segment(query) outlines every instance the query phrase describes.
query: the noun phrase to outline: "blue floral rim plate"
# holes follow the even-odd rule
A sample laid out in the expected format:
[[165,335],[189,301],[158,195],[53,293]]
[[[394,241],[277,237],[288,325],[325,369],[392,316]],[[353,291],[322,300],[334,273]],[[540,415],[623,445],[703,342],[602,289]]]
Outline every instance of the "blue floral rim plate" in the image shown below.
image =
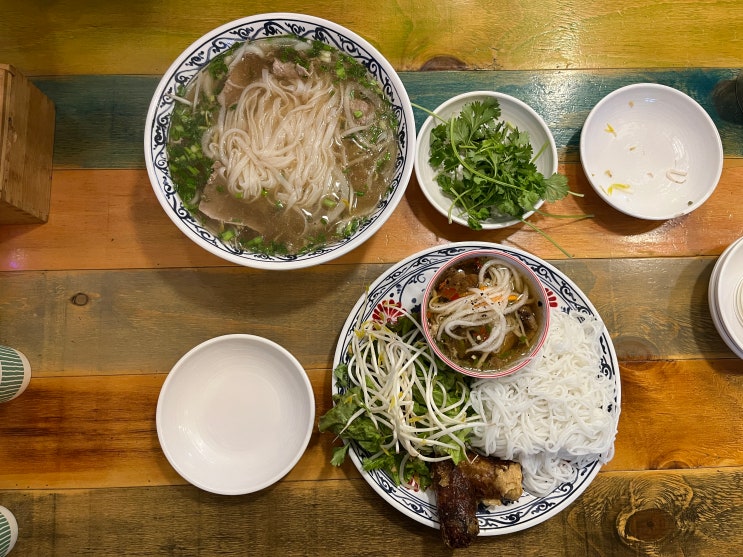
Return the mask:
[[[357,324],[396,307],[412,310],[420,306],[428,282],[437,270],[453,256],[468,251],[485,248],[497,248],[521,260],[533,270],[548,290],[550,306],[553,311],[577,312],[601,318],[590,301],[568,277],[548,263],[524,251],[502,245],[482,242],[462,242],[426,249],[407,258],[385,271],[360,298],[350,313],[341,331],[333,362],[333,368],[346,361],[349,346]],[[595,461],[581,468],[576,468],[572,479],[561,484],[545,497],[537,497],[524,493],[519,500],[492,511],[482,508],[477,513],[481,536],[501,535],[526,529],[541,523],[562,511],[582,494],[599,472],[602,463]],[[352,444],[349,453],[356,467],[372,488],[393,507],[424,525],[439,528],[435,496],[431,491],[421,492],[399,486],[385,473],[377,470],[368,472],[361,466],[361,450]],[[609,334],[605,327],[600,339],[601,364],[598,372],[614,380],[615,389],[614,398],[617,414],[620,408],[621,392],[618,360]],[[332,393],[337,394],[338,388],[334,383]]]
[[[198,39],[181,54],[164,74],[152,98],[145,124],[144,150],[146,167],[155,193],[166,214],[185,235],[206,250],[228,261],[249,267],[269,269],[294,269],[325,263],[354,249],[370,238],[387,220],[402,198],[413,171],[415,143],[415,126],[412,108],[405,88],[392,66],[372,45],[356,34],[330,21],[311,16],[287,13],[274,13],[247,17],[225,24]],[[224,243],[197,222],[184,207],[169,176],[166,148],[171,114],[175,103],[170,96],[181,85],[185,85],[216,56],[228,50],[234,43],[289,34],[320,41],[333,46],[362,63],[378,82],[392,104],[399,123],[397,132],[400,149],[395,164],[395,173],[387,193],[376,209],[351,236],[306,254],[290,255],[269,255],[241,250]]]

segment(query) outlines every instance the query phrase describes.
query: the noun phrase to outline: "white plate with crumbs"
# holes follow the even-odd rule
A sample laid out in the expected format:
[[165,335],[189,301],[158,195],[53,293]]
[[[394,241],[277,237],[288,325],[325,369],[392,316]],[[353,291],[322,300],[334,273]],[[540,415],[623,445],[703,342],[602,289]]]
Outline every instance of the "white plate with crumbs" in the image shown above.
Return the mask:
[[602,99],[589,114],[581,132],[580,149],[582,166],[591,185],[602,199],[621,212],[639,218],[650,220],[667,220],[687,214],[703,204],[715,190],[721,174],[723,161],[723,150],[718,130],[707,112],[691,97],[671,87],[650,83],[639,83],[617,89]]
[[231,334],[210,339],[193,348],[176,363],[163,384],[158,402],[156,417],[158,437],[165,456],[176,471],[186,480],[205,491],[226,495],[237,495],[258,491],[278,481],[292,469],[304,452],[310,439],[314,423],[315,407],[313,391],[306,373],[296,358],[281,346],[267,339],[247,334]]

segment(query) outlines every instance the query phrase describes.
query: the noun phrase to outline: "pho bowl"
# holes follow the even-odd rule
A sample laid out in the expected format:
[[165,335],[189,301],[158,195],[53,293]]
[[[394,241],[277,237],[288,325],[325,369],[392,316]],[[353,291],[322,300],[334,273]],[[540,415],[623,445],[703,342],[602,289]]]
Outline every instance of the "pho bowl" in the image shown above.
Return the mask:
[[[498,121],[508,122],[520,130],[528,133],[533,154],[538,156],[534,162],[538,171],[547,178],[557,172],[558,164],[558,156],[554,138],[544,119],[527,104],[513,96],[493,91],[472,91],[455,96],[438,106],[433,112],[438,118],[431,115],[427,117],[418,133],[414,167],[416,178],[426,198],[438,212],[457,224],[468,226],[468,220],[465,212],[458,207],[452,207],[453,199],[444,193],[437,182],[438,170],[432,167],[430,161],[432,132],[441,122],[440,118],[447,120],[452,116],[456,117],[466,105],[488,99],[497,99],[501,112]],[[505,214],[493,211],[489,218],[482,221],[482,229],[498,229],[507,227],[520,223],[521,219]],[[541,199],[534,204],[534,209],[524,213],[523,218],[529,218],[545,201]]]
[[205,250],[232,263],[260,269],[287,270],[322,264],[350,252],[373,236],[392,214],[403,196],[414,167],[415,125],[409,97],[393,67],[373,46],[353,32],[327,20],[301,14],[277,13],[249,16],[226,24],[199,38],[177,58],[163,76],[151,100],[145,126],[145,161],[153,190],[164,211],[183,234]]
[[685,93],[664,85],[651,83],[637,83],[620,88],[607,95],[589,113],[580,135],[580,153],[582,165],[589,182],[599,196],[612,207],[628,215],[645,220],[667,220],[688,214],[702,205],[713,193],[721,175],[723,163],[723,148],[717,128],[705,109]]
[[232,334],[213,338],[198,345],[182,356],[169,373],[161,389],[156,409],[156,423],[159,442],[169,464],[189,483],[206,491],[224,495],[238,495],[259,491],[277,482],[291,470],[302,456],[309,442],[314,424],[315,408],[313,389],[303,368],[293,355],[279,345],[265,338],[246,334]]
[[459,254],[438,269],[427,285],[421,306],[421,321],[426,340],[437,357],[454,370],[473,377],[501,377],[517,372],[537,357],[547,337],[550,319],[549,306],[546,288],[531,268],[517,258],[498,249],[480,249]]

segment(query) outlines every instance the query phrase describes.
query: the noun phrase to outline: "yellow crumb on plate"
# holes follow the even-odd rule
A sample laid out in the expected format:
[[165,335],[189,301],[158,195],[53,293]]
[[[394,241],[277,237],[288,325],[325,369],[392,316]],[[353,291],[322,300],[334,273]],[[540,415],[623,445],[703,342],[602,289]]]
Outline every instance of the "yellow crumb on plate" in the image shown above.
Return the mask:
[[631,187],[629,184],[621,183],[612,183],[607,190],[607,194],[612,195],[616,191],[620,191],[631,192]]

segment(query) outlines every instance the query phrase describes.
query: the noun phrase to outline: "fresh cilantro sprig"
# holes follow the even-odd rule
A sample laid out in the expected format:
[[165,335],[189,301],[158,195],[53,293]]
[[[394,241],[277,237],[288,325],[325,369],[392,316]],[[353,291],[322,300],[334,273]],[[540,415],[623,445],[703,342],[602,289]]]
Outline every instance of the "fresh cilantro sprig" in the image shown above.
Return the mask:
[[[546,178],[537,168],[536,162],[547,147],[546,142],[535,155],[528,133],[501,119],[501,110],[497,98],[490,97],[465,104],[458,114],[452,116],[447,120],[419,105],[413,105],[442,122],[431,129],[429,163],[436,172],[436,181],[444,194],[452,199],[448,216],[451,223],[454,209],[459,209],[466,217],[469,228],[481,231],[484,222],[492,217],[510,216],[520,220],[550,240],[566,255],[571,256],[545,233],[524,219],[525,214],[535,210],[540,199],[549,202],[558,201],[570,193],[567,177],[557,172]],[[580,215],[576,218],[583,218],[589,215]]]

